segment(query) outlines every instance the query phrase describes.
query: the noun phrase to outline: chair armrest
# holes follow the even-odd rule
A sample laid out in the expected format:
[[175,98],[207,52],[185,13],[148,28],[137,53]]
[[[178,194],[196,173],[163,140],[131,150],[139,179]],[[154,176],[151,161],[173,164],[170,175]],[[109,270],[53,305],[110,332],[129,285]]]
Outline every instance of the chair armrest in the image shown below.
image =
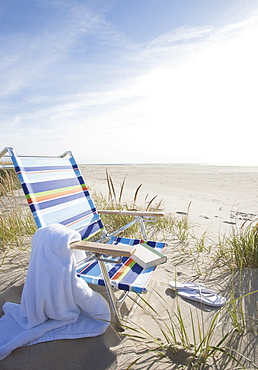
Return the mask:
[[77,241],[79,242],[74,242],[70,244],[70,248],[73,249],[77,249],[84,250],[90,252],[102,254],[106,255],[117,256],[129,257],[135,252],[136,248],[132,246],[104,244],[95,242],[85,241]]
[[133,216],[152,217],[161,217],[165,215],[165,213],[163,212],[159,212],[141,211],[136,211],[118,210],[98,210],[97,212],[100,214],[120,215],[129,215]]

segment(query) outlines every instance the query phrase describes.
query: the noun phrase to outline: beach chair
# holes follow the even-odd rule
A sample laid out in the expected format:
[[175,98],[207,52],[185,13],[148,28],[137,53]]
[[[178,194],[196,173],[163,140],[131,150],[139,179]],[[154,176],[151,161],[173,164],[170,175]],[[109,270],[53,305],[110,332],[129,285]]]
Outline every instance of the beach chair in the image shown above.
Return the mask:
[[[68,151],[60,156],[53,157],[47,156],[18,156],[12,147],[6,147],[0,153],[0,157],[10,157],[11,166],[6,165],[5,167],[14,167],[37,226],[39,228],[55,223],[59,223],[80,232],[83,241],[71,244],[70,248],[82,249],[86,251],[85,260],[81,261],[77,271],[78,275],[88,283],[106,287],[111,308],[117,322],[121,326],[120,306],[129,292],[141,294],[147,292],[147,285],[156,267],[144,269],[131,258],[138,244],[145,242],[156,251],[162,251],[166,243],[152,241],[148,241],[144,225],[146,218],[163,216],[160,212],[120,211],[97,211],[91,196],[72,153]],[[126,214],[134,217],[130,223],[111,233],[107,233],[100,216],[104,213],[110,213],[114,218],[116,214]],[[143,236],[142,240],[117,236],[135,223],[139,223]],[[123,295],[117,298],[114,291],[116,289],[123,291]],[[100,235],[97,241],[91,241],[92,237],[96,238],[96,234]]]

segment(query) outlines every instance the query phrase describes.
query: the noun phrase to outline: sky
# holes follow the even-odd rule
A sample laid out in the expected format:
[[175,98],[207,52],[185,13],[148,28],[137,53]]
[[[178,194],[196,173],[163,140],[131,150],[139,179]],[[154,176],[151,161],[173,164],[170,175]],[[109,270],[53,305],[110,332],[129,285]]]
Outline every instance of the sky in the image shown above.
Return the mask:
[[78,163],[89,164],[138,163],[202,163],[218,165],[258,165],[257,142],[258,107],[257,103],[258,87],[258,0],[38,0],[1,0],[0,13],[0,150],[7,146],[13,147],[18,154],[59,155],[68,150],[72,151]]

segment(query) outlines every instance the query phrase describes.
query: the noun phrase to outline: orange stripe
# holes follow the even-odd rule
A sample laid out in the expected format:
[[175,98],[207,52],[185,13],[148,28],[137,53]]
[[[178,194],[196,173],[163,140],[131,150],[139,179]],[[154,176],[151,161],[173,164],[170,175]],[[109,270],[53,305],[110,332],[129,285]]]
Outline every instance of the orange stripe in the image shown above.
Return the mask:
[[131,263],[134,262],[130,257],[128,260],[121,268],[112,278],[112,280],[118,279],[124,272]]
[[30,194],[31,198],[27,199],[29,204],[33,203],[34,202],[39,202],[48,200],[60,197],[65,195],[77,193],[81,191],[80,187],[79,189],[66,190],[56,193],[52,193],[47,195],[39,196],[36,197],[33,193],[31,196]]

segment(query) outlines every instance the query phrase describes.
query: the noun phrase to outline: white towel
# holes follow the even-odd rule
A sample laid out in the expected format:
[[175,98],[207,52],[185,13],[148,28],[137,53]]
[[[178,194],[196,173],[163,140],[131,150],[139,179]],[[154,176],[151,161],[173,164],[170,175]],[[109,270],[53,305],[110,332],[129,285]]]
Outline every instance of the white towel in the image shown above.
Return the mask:
[[76,262],[85,257],[84,251],[72,250],[68,247],[70,243],[82,239],[79,233],[59,224],[53,224],[37,230],[32,240],[32,250],[28,270],[20,304],[6,302],[3,307],[4,315],[0,320],[0,360],[6,357],[16,348],[37,343],[59,339],[90,337],[102,334],[107,328],[111,319],[109,306],[106,300],[98,293],[92,290],[84,280],[76,276]]

